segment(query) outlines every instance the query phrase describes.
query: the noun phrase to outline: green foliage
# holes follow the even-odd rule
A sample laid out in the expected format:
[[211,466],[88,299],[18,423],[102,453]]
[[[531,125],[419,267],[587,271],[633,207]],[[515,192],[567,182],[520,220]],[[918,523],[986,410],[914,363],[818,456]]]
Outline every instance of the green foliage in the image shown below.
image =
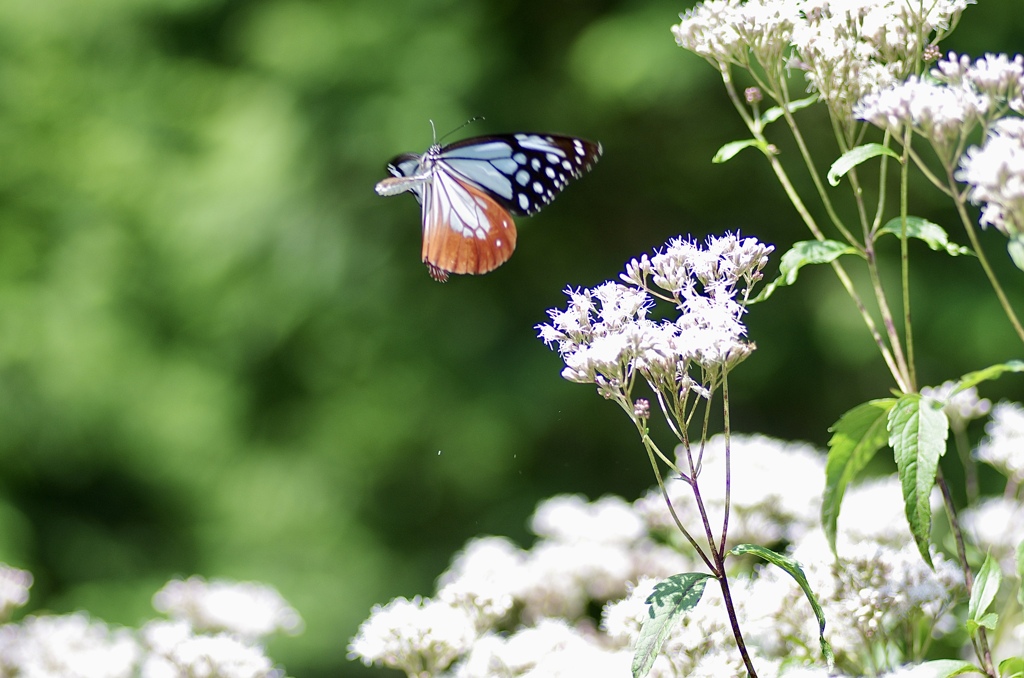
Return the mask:
[[923,559],[931,566],[930,545],[931,515],[930,496],[936,480],[939,459],[945,452],[950,422],[939,404],[915,394],[909,394],[899,397],[888,414],[889,445],[893,449],[902,487],[907,520]]
[[989,554],[975,577],[968,608],[968,614],[966,623],[968,632],[972,638],[977,637],[978,628],[995,629],[998,621],[998,615],[994,612],[990,612],[989,609],[995,599],[1002,581],[1002,575],[999,564]]
[[[949,240],[946,231],[936,224],[926,219],[918,217],[908,216],[906,220],[906,234],[908,238],[915,238],[924,242],[932,251],[943,251],[951,256],[970,255],[974,253],[969,248],[957,245]],[[899,237],[904,230],[904,220],[898,217],[890,220],[879,230],[879,234],[891,233]]]
[[762,302],[772,295],[776,288],[793,285],[796,281],[800,269],[807,265],[829,263],[846,254],[856,254],[857,250],[853,247],[837,241],[826,240],[822,241],[802,241],[794,243],[791,249],[782,255],[780,263],[780,270],[778,278],[767,285],[750,303]]
[[900,161],[900,155],[887,146],[875,143],[869,143],[851,149],[842,154],[838,159],[834,161],[827,174],[827,179],[830,185],[834,187],[839,185],[841,178],[854,168],[867,160],[884,155]]
[[896,401],[892,399],[880,399],[861,404],[843,415],[830,429],[833,434],[829,442],[829,452],[826,467],[826,483],[822,503],[822,525],[831,548],[835,553],[837,522],[843,496],[847,487],[866,466],[878,450],[888,444],[888,415]]
[[729,551],[729,555],[755,555],[778,567],[793,577],[807,598],[818,622],[820,648],[830,670],[834,665],[834,655],[830,645],[825,638],[826,621],[823,610],[809,584],[802,568],[796,560],[778,553],[762,546],[751,544],[740,544]]
[[639,637],[636,644],[632,666],[632,675],[637,678],[647,675],[674,624],[678,623],[686,612],[694,608],[700,601],[707,581],[713,575],[702,573],[682,573],[667,578],[656,585],[654,591],[644,603],[650,605],[649,614],[643,621]]

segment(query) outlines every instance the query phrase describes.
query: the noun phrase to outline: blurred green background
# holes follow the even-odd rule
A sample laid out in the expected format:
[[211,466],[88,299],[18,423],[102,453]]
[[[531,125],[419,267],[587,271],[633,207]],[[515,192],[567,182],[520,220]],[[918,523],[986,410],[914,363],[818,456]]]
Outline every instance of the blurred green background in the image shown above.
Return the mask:
[[[421,0],[50,0],[0,3],[0,560],[31,570],[36,580],[27,612],[85,609],[107,621],[134,625],[151,616],[150,597],[169,577],[192,574],[264,581],[277,587],[307,620],[304,635],[273,642],[270,653],[296,677],[380,675],[345,660],[347,641],[374,603],[429,591],[452,554],[471,536],[496,532],[528,544],[525,522],[539,498],[562,492],[635,496],[653,482],[630,423],[590,389],[559,379],[560,359],[534,338],[545,309],[562,304],[565,285],[593,285],[615,276],[625,261],[677,235],[741,230],[784,249],[806,236],[758,154],[746,152],[724,166],[709,164],[715,149],[743,133],[712,68],[676,46],[668,29],[688,5],[676,2]],[[538,217],[520,221],[520,245],[511,261],[489,276],[434,283],[420,262],[419,210],[410,196],[383,200],[372,191],[391,155],[429,146],[431,118],[442,134],[476,115],[487,116],[459,135],[520,130],[566,132],[602,141],[606,154],[595,170]],[[732,378],[733,428],[824,444],[828,425],[847,409],[892,387],[869,339],[829,271],[810,271],[747,317],[759,350]],[[922,383],[934,383],[1022,353],[973,261],[947,259],[914,247],[916,332]],[[1019,0],[987,0],[969,9],[946,49],[1015,52],[1024,37]],[[1005,263],[1003,237],[983,236],[1019,309],[1024,305],[1020,276]],[[946,203],[926,189],[915,210],[948,226],[955,240],[965,241]],[[1020,397],[1020,383],[1006,376],[983,394]]]

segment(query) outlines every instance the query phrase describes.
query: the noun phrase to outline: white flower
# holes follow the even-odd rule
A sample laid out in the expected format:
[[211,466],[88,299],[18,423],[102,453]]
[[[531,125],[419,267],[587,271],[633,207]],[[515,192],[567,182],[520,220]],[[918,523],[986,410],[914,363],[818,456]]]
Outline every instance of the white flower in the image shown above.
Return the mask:
[[191,577],[186,580],[172,580],[153,596],[154,608],[176,619],[186,620],[196,629],[202,631],[225,631],[245,638],[258,639],[280,631],[296,634],[302,627],[301,617],[287,603],[275,589],[264,584],[213,580],[208,582],[200,577]]
[[186,621],[154,621],[143,628],[142,634],[150,651],[143,663],[140,674],[141,678],[179,678],[184,675],[193,678],[283,678],[283,671],[276,669],[261,647],[226,633],[195,635]]
[[987,436],[975,451],[975,458],[988,464],[1002,473],[1016,484],[1024,483],[1024,407],[1017,403],[1001,402],[994,407],[991,420],[986,427]]
[[939,61],[932,72],[935,77],[951,85],[966,85],[1000,103],[1007,105],[1018,112],[1024,112],[1021,107],[1024,102],[1021,98],[1024,90],[1024,57],[1017,55],[1011,60],[1006,54],[988,54],[972,63],[969,57],[950,52],[946,59]]
[[27,571],[0,564],[0,621],[8,619],[13,610],[22,606],[29,600],[29,590],[33,582],[32,574]]
[[[908,543],[895,547],[867,540],[839,544],[840,561],[833,566],[823,533],[817,529],[798,544],[791,555],[802,565],[810,585],[821,603],[829,626],[828,638],[837,655],[855,661],[873,648],[883,650],[877,645],[912,636],[912,630],[923,624],[933,628],[947,615],[950,607],[962,593],[963,579],[959,569],[940,553],[932,553],[934,571],[923,561],[914,543]],[[800,591],[793,590],[790,598],[783,598],[777,616],[790,621],[778,624],[778,634],[802,630],[806,647],[815,647],[817,628],[798,605],[804,605]],[[764,575],[770,577],[784,576],[767,569]],[[892,647],[893,656],[898,657],[900,648]],[[775,643],[787,642],[783,635]]]
[[[745,307],[734,297],[761,279],[761,271],[774,247],[728,234],[721,238],[709,238],[704,249],[692,241],[674,238],[652,256],[630,261],[620,278],[626,285],[609,281],[593,289],[567,289],[568,308],[547,311],[552,323],[537,326],[540,338],[550,346],[555,344],[566,365],[561,376],[571,381],[596,384],[601,395],[622,401],[637,372],[656,389],[674,398],[686,396],[691,390],[699,397],[709,397],[722,375],[743,360],[755,348],[743,339],[747,330],[740,319]],[[647,318],[656,297],[675,304],[677,318],[655,321]],[[648,276],[654,285],[669,294],[648,287]],[[690,370],[701,377],[696,381]]]
[[628,661],[623,665],[619,659],[615,666],[620,673],[566,673],[565,660],[571,658],[583,661],[576,669],[594,665],[594,653],[607,661],[608,656],[588,640],[581,632],[562,620],[554,619],[544,619],[537,622],[535,626],[520,629],[507,638],[492,635],[483,638],[453,672],[456,678],[493,678],[497,676],[562,676],[593,675],[597,676],[628,675]]
[[899,135],[906,125],[929,141],[949,161],[949,153],[958,139],[965,135],[982,120],[989,109],[989,98],[968,87],[944,85],[927,81],[911,76],[906,81],[897,83],[883,89],[865,94],[853,108],[853,116]]
[[806,21],[794,28],[795,65],[805,70],[810,87],[820,93],[840,120],[848,121],[853,105],[866,95],[904,79],[913,72],[926,44],[937,42],[951,27],[970,0],[940,0],[936,2],[921,3],[904,0],[807,0],[799,4]]
[[540,502],[531,520],[531,528],[535,535],[568,543],[583,541],[630,545],[646,535],[646,528],[642,520],[625,500],[614,496],[606,496],[591,503],[579,495],[559,495]]
[[429,599],[425,600],[417,596],[410,600],[400,597],[393,600],[385,606],[374,606],[368,619],[363,622],[349,645],[349,658],[360,658],[367,666],[374,664],[402,670],[411,675],[434,674],[445,669],[456,659],[469,650],[477,636],[474,619],[464,608]]
[[987,415],[991,409],[991,400],[979,398],[977,388],[973,387],[960,390],[953,394],[953,390],[957,387],[957,382],[947,381],[937,387],[924,387],[920,390],[922,396],[931,398],[943,404],[943,410],[954,428],[962,428],[970,421]]
[[439,579],[438,599],[453,606],[461,605],[475,615],[477,627],[482,628],[497,622],[513,607],[515,594],[520,588],[526,554],[508,540],[500,537],[486,537],[473,540],[455,557],[451,566]]
[[127,629],[112,630],[101,621],[92,621],[85,614],[76,613],[72,615],[29,617],[18,625],[10,624],[0,627],[0,675],[39,678],[132,678],[141,654],[140,647]]
[[960,516],[965,531],[973,537],[973,541],[984,551],[989,552],[1000,564],[1002,570],[1009,576],[1013,576],[1016,570],[1015,561],[1016,548],[1024,539],[1024,505],[1019,501],[1001,497],[984,499],[976,505],[965,509]]
[[1024,118],[1003,118],[993,124],[983,146],[969,148],[961,159],[960,169],[955,175],[956,179],[970,185],[968,196],[974,204],[983,204],[980,224],[993,226],[1010,237],[1024,233]]
[[[788,443],[765,436],[732,434],[730,441],[731,455],[731,484],[729,542],[733,544],[747,542],[768,544],[782,540],[794,540],[818,521],[825,457],[811,446],[799,443]],[[712,525],[720,525],[725,504],[725,437],[717,434],[705,443],[699,480],[702,499]],[[684,481],[675,479],[665,483],[677,514],[685,526],[699,526],[701,519],[690,486]],[[637,509],[652,529],[672,531],[675,524],[660,492],[652,491],[636,502]],[[689,468],[685,448],[678,446],[676,463],[686,472]],[[700,450],[694,449],[695,464]]]

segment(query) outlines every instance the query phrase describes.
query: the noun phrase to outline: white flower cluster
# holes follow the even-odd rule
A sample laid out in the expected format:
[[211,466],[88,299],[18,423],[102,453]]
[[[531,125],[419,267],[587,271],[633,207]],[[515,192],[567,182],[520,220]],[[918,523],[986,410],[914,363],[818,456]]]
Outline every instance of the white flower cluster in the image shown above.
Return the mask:
[[[604,397],[624,398],[638,372],[655,389],[679,398],[692,390],[707,398],[717,379],[753,351],[753,345],[742,340],[746,330],[740,319],[744,311],[743,301],[736,298],[740,292],[746,294],[753,283],[761,279],[761,271],[773,247],[736,234],[709,238],[706,247],[678,238],[669,241],[663,251],[630,262],[621,278],[625,284],[609,281],[593,289],[567,290],[568,308],[548,310],[551,323],[537,326],[540,338],[548,345],[556,345],[566,364],[561,376],[571,381],[596,384]],[[646,316],[658,298],[673,303],[679,315],[674,319],[652,320]],[[648,287],[651,279],[659,291]],[[691,371],[700,372],[695,382]]]
[[[627,675],[642,621],[650,614],[646,602],[657,582],[670,575],[702,569],[689,555],[660,543],[665,517],[648,498],[631,505],[612,496],[590,503],[577,496],[559,496],[540,504],[531,523],[540,540],[527,551],[502,538],[484,537],[469,543],[439,580],[437,595],[430,599],[399,600],[375,609],[350,644],[350,655],[364,662],[401,669],[410,675],[461,678],[617,677]],[[903,517],[900,483],[894,478],[848,489],[847,506],[863,514],[840,520],[838,547],[841,561],[836,563],[814,518],[820,513],[819,484],[805,480],[822,477],[822,457],[806,445],[786,443],[761,436],[734,436],[733,512],[752,534],[760,526],[766,531],[748,537],[757,544],[778,538],[790,543],[826,613],[828,638],[837,652],[838,667],[848,675],[880,674],[912,658],[914,631],[923,628],[943,629],[948,609],[962,593],[958,571],[939,554],[933,554],[934,572],[921,561]],[[731,590],[757,672],[763,677],[845,675],[809,667],[821,664],[815,619],[802,593],[790,577],[769,566],[754,571],[739,570],[730,577]],[[655,677],[744,675],[718,583],[709,579],[700,603],[672,628],[649,675]],[[709,440],[703,473],[713,473],[723,440]],[[884,664],[864,667],[866,656]]]
[[243,638],[256,640],[280,632],[294,634],[302,630],[302,620],[298,614],[273,587],[253,582],[206,581],[200,577],[194,576],[187,579],[168,582],[153,598],[153,607],[174,619],[186,621],[199,632],[227,632]]
[[[732,435],[730,442],[733,468],[743,470],[731,476],[729,540],[731,546],[740,543],[772,544],[792,540],[818,523],[822,479],[825,469],[824,460],[816,449],[806,444],[781,442],[765,436]],[[711,524],[721,525],[726,502],[724,477],[726,461],[724,436],[710,438],[704,447],[701,475],[701,498]],[[653,490],[635,503],[636,510],[650,528],[667,535],[675,530],[675,525],[661,492]],[[665,484],[675,512],[684,525],[700,525],[701,516],[690,485],[679,479],[670,479]],[[688,464],[682,457],[687,451],[679,445],[677,466],[687,468]]]
[[993,467],[1008,478],[1014,488],[1024,482],[1024,407],[1017,403],[1001,402],[994,407],[991,420],[986,427],[987,436],[975,451],[975,458]]
[[840,119],[846,120],[855,103],[866,94],[906,78],[917,65],[925,48],[940,41],[957,22],[960,14],[972,0],[939,0],[922,3],[914,0],[707,0],[680,16],[683,20],[672,29],[678,44],[710,61],[723,71],[733,64],[748,68],[754,60],[771,80],[774,74],[781,78],[785,67],[803,70],[812,90],[818,92]]
[[943,409],[954,429],[961,429],[972,420],[985,416],[991,411],[991,400],[979,398],[977,388],[972,387],[954,392],[958,385],[952,381],[947,381],[937,387],[922,387],[921,395],[935,400],[943,404]]
[[1006,235],[1015,237],[1024,235],[1024,118],[1008,117],[995,121],[982,147],[970,147],[961,159],[960,169],[954,177],[970,186],[968,196],[974,204],[983,204],[980,224],[991,225]]
[[945,161],[952,162],[960,148],[959,141],[980,124],[985,124],[1006,114],[1007,110],[1024,111],[1024,59],[1019,55],[1011,59],[1005,55],[988,55],[973,62],[969,57],[951,52],[946,59],[940,60],[929,76],[921,78],[915,76],[866,93],[854,107],[853,116],[899,135],[906,126],[929,141]]
[[1024,542],[1024,503],[1014,498],[1002,497],[983,499],[975,506],[968,507],[961,513],[961,522],[966,532],[980,549],[990,554],[999,563],[1006,577],[1016,577],[1016,550],[1019,544]]
[[[200,678],[283,678],[284,672],[276,667],[254,638],[281,630],[295,630],[301,622],[296,613],[269,588],[260,585],[219,582],[208,587],[198,578],[184,582],[171,582],[156,596],[165,610],[186,618],[190,621],[151,621],[140,631],[111,627],[82,613],[59,616],[30,616],[20,622],[0,625],[0,676],[21,676],[33,678],[180,678],[185,675]],[[5,588],[20,591],[14,598],[24,604],[32,577],[26,572],[0,565],[0,578]],[[196,628],[219,628],[219,633],[201,633]]]
[[33,582],[32,575],[26,571],[0,564],[0,621],[8,620],[14,610],[24,605],[29,600],[29,589]]
[[899,135],[906,125],[932,143],[946,161],[950,160],[959,139],[983,120],[989,109],[989,99],[970,88],[961,86],[949,86],[927,79],[910,76],[906,81],[895,83],[886,88],[866,94],[853,108],[853,116]]

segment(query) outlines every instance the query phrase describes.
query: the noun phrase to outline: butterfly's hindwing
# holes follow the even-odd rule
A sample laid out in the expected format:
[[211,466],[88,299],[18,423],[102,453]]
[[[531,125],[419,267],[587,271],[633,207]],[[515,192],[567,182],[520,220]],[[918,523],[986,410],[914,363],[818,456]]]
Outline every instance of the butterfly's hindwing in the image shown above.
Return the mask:
[[462,274],[469,273],[478,274],[490,271],[507,261],[515,249],[517,234],[514,222],[508,212],[483,191],[452,176],[442,167],[438,167],[423,204],[423,240],[422,257],[431,267],[432,276],[441,279],[435,271]]

